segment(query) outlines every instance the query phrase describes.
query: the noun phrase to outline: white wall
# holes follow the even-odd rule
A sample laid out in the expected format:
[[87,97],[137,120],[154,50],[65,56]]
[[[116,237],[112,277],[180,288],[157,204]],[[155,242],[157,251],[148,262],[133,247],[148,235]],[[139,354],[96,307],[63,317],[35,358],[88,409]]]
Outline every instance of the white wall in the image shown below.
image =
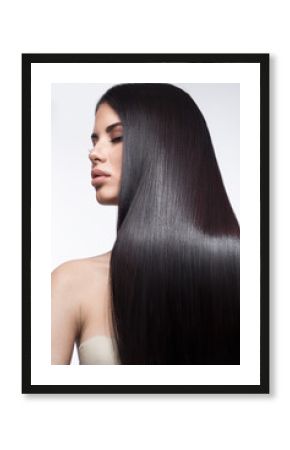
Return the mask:
[[[1,232],[1,298],[2,302],[1,341],[1,409],[4,413],[0,438],[2,448],[57,449],[86,449],[99,447],[107,449],[194,448],[199,450],[218,449],[268,449],[289,447],[289,408],[290,392],[289,375],[290,371],[289,354],[290,331],[289,278],[290,219],[289,210],[289,119],[288,108],[290,71],[288,41],[289,35],[287,3],[282,1],[260,3],[247,0],[233,3],[225,0],[196,2],[150,2],[134,4],[127,1],[112,3],[84,1],[79,4],[60,2],[41,3],[29,0],[25,2],[11,2],[3,7],[1,33],[2,51],[1,80],[1,197],[2,209]],[[82,52],[86,53],[107,52],[190,52],[271,52],[271,64],[271,223],[271,395],[119,395],[21,395],[21,388],[21,114],[21,52]]]

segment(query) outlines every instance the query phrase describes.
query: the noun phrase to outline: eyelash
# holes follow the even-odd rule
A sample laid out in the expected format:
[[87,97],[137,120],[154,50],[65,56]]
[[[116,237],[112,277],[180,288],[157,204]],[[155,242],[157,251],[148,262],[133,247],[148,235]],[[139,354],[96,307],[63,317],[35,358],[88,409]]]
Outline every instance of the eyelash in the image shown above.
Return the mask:
[[[111,140],[110,142],[114,142],[113,143],[122,141],[123,137],[122,136],[118,136],[120,137],[117,137]],[[92,146],[95,146],[95,142],[91,143],[94,145]]]
[[122,140],[122,136],[118,136],[120,137],[117,137],[111,140],[111,142],[118,142]]

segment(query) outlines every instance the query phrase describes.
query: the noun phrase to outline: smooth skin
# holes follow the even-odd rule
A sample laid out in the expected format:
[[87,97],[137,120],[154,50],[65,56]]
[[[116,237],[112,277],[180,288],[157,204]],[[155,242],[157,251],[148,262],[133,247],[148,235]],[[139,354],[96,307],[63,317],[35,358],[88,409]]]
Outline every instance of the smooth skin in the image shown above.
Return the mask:
[[[112,336],[112,329],[110,317],[110,299],[109,272],[111,251],[97,256],[67,261],[56,267],[51,274],[51,292],[52,296],[51,309],[52,316],[51,325],[51,364],[70,365],[75,341],[78,345],[92,337],[98,335]],[[92,169],[96,167],[101,170],[107,172],[111,175],[102,185],[92,186],[96,193],[96,200],[102,205],[117,205],[120,187],[123,145],[122,143],[123,129],[122,125],[115,126],[108,131],[107,127],[121,121],[116,112],[107,104],[103,103],[99,107],[96,113],[92,141],[93,147],[89,155]],[[87,181],[90,182],[90,174]]]

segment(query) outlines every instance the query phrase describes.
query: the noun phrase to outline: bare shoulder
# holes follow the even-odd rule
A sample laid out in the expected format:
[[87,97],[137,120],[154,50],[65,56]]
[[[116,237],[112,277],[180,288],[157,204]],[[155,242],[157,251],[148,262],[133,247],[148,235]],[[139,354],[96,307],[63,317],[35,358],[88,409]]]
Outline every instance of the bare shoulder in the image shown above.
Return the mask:
[[68,284],[72,283],[76,286],[78,283],[82,283],[86,276],[96,275],[96,271],[101,277],[109,268],[111,252],[109,252],[96,256],[69,260],[62,263],[57,266],[52,272],[52,277],[61,281]]
[[53,270],[51,276],[54,289],[60,289],[63,293],[68,302],[75,305],[76,308],[80,307],[90,301],[91,296],[95,296],[96,292],[102,293],[107,289],[108,283],[110,261],[111,251],[97,256],[70,260],[69,260],[62,263]]
[[106,331],[106,315],[108,303],[109,272],[110,256],[111,252],[92,257],[69,260],[58,265],[51,273],[52,313],[52,335],[53,361],[69,361],[71,356],[73,342],[81,337],[84,338],[91,335]]

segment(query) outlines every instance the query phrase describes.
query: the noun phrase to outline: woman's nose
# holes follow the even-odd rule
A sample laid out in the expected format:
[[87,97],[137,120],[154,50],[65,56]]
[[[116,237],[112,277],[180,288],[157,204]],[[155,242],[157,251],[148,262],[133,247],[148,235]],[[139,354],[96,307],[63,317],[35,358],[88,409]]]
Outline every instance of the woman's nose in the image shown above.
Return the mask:
[[96,145],[94,148],[90,150],[88,157],[91,160],[89,161],[94,161],[99,160],[104,161],[105,159],[105,157],[104,152],[103,152],[96,148]]

